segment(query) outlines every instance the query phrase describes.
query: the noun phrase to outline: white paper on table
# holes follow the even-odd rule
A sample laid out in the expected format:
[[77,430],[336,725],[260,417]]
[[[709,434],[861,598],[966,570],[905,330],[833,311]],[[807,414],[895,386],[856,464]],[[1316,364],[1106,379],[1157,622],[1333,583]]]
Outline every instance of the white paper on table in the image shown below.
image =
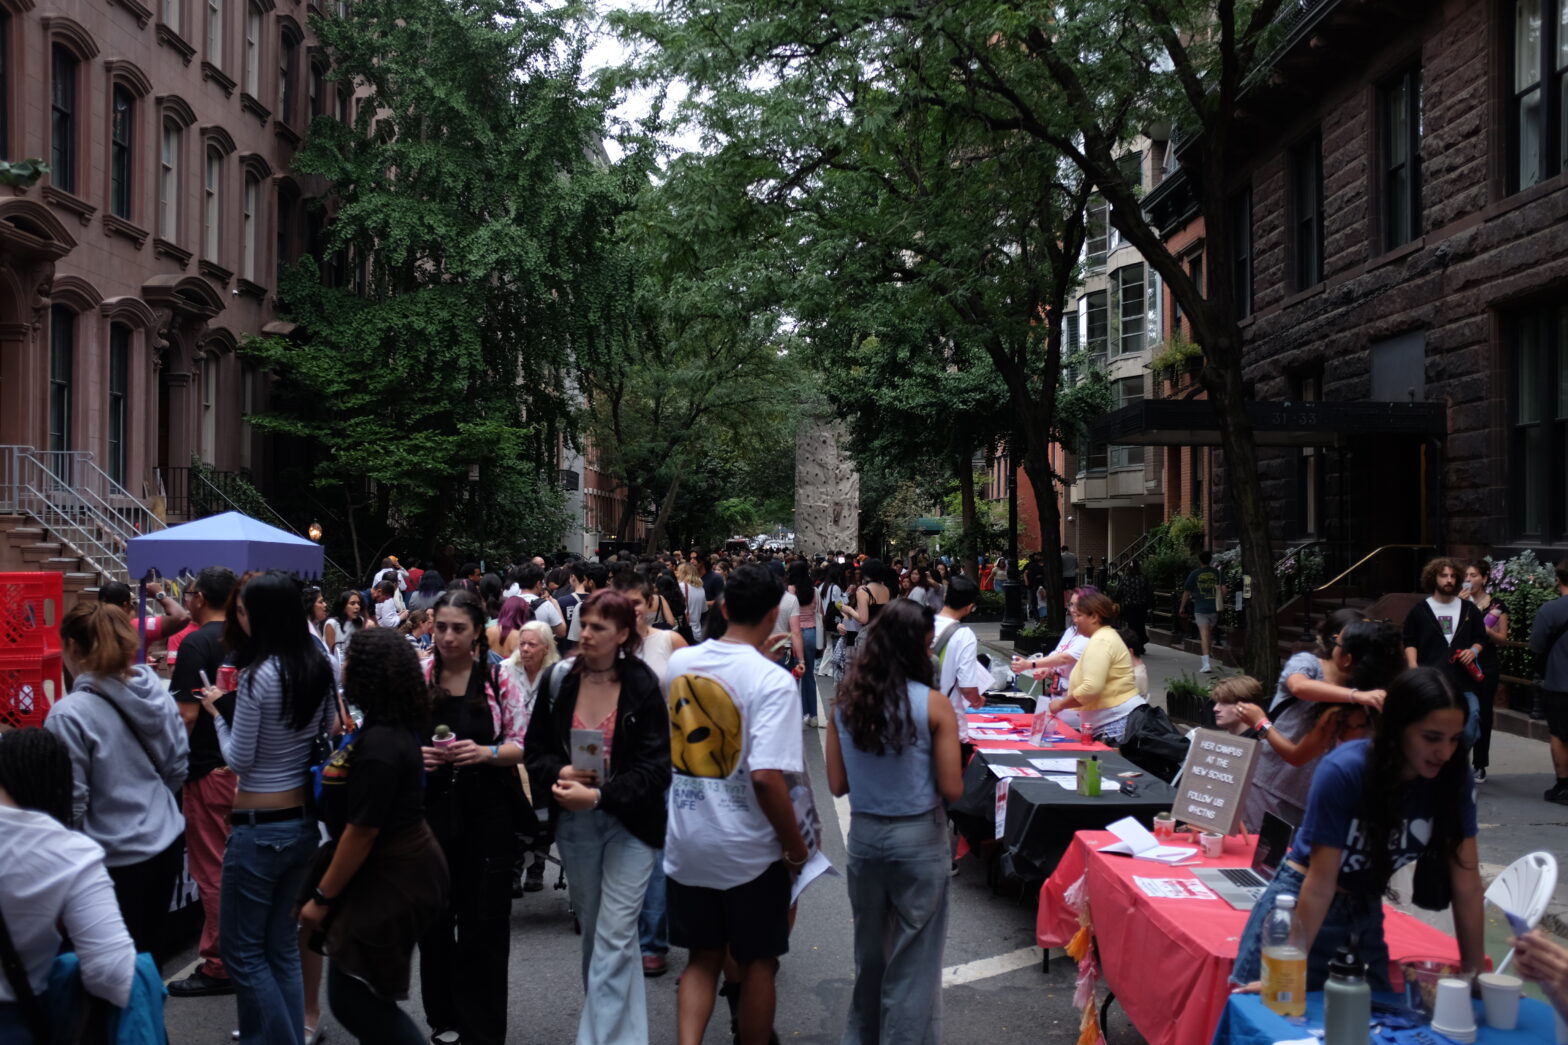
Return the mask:
[[1101,847],[1100,852],[1122,855],[1169,864],[1177,863],[1197,855],[1199,851],[1196,847],[1161,846],[1150,832],[1132,817],[1126,817],[1109,825],[1106,829],[1115,835],[1120,841]]
[[1078,762],[1076,758],[1031,758],[1027,760],[1036,768],[1047,773],[1076,774]]
[[1042,775],[1036,770],[1028,767],[995,765],[988,765],[989,771],[998,778],[1019,777],[1039,777]]
[[1072,791],[1076,791],[1076,780],[1074,777],[1059,775],[1045,775],[1041,779],[1056,784],[1065,790]]
[[834,867],[822,851],[819,849],[812,853],[793,883],[790,900],[792,906],[805,889],[821,876],[842,877],[841,873]]
[[1210,900],[1217,899],[1216,895],[1201,882],[1195,879],[1163,879],[1134,876],[1135,883],[1147,896],[1171,899],[1193,899]]
[[1014,754],[1017,752],[1013,749],[992,748],[980,747],[976,747],[974,750],[981,753],[994,754]]

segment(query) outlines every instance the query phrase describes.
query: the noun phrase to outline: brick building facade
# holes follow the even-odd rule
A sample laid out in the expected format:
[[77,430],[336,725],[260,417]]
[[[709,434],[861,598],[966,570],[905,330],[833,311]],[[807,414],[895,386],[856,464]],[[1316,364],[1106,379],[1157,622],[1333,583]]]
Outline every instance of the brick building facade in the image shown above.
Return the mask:
[[[1319,445],[1260,449],[1260,467],[1277,543],[1323,538],[1356,555],[1390,543],[1431,543],[1459,553],[1503,552],[1529,546],[1557,555],[1568,538],[1568,233],[1568,0],[1501,0],[1352,4],[1327,1],[1311,6],[1276,63],[1271,81],[1244,98],[1232,199],[1249,215],[1246,263],[1252,291],[1242,320],[1250,398],[1268,404],[1441,403],[1442,429],[1426,437],[1326,432]],[[1163,225],[1173,247],[1193,230],[1180,220],[1179,188],[1165,187]]]

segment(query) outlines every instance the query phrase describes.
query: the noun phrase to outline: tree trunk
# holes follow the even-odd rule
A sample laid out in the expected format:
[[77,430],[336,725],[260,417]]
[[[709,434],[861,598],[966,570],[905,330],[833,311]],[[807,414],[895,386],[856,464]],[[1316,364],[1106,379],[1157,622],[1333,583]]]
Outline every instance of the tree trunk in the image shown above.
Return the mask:
[[977,514],[972,455],[961,454],[957,464],[957,475],[960,488],[961,522],[964,541],[959,550],[962,571],[978,584],[979,576],[979,566],[976,551],[970,540],[975,530]]
[[349,539],[353,555],[355,572],[354,581],[356,585],[360,583],[365,575],[355,520],[355,510],[351,493],[345,484],[344,488],[346,511],[346,521],[349,533]]
[[648,536],[646,550],[651,553],[655,553],[663,547],[664,532],[678,495],[682,475],[678,470],[661,504],[653,526]]

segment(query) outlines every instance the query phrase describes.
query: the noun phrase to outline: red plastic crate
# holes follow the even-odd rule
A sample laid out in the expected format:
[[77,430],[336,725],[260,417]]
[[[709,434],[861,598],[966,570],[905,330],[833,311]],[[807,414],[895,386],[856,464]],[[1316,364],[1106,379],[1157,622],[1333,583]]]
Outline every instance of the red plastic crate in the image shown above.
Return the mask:
[[15,654],[0,655],[0,730],[42,725],[52,705],[64,696],[61,655],[57,652],[37,655]]
[[63,614],[63,575],[55,572],[0,573],[0,657],[28,654],[58,653],[61,649],[59,627]]

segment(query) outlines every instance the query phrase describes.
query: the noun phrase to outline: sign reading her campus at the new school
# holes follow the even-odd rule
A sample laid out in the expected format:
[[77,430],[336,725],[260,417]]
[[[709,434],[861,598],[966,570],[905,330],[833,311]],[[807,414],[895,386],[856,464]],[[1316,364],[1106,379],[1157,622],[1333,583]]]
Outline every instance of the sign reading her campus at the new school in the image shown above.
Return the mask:
[[[1255,760],[1257,741],[1232,735],[1223,731],[1199,728],[1191,734],[1188,757],[1179,781],[1178,793],[1172,812],[1175,819],[1216,833],[1229,834],[1236,824]],[[1253,831],[1259,825],[1247,825]]]

